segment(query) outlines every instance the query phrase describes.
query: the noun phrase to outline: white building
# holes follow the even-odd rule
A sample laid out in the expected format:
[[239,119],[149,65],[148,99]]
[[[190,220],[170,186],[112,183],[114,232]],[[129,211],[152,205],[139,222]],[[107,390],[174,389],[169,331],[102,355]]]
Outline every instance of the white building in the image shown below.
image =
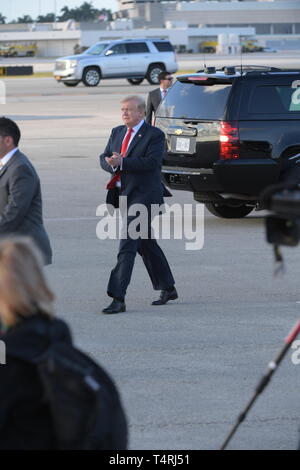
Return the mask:
[[164,0],[119,0],[119,11],[116,16],[132,19],[137,26],[145,25],[151,27],[164,25],[166,21],[176,22],[185,21],[188,27],[220,27],[224,28],[241,27],[255,27],[257,38],[267,43],[272,42],[280,48],[288,48],[293,49],[300,48],[300,0],[260,0],[234,1],[222,0],[210,1],[200,0],[196,1]]
[[0,25],[0,43],[32,41],[37,42],[38,56],[53,57],[73,54],[75,45],[87,47],[101,39],[113,39],[147,37],[157,37],[169,39],[178,49],[198,52],[200,43],[204,41],[215,41],[223,34],[241,39],[247,39],[254,35],[264,45],[279,49],[300,49],[300,1],[280,0],[260,0],[234,1],[230,2],[225,0],[214,1],[136,0],[119,0],[119,11],[114,22],[90,23],[76,23],[72,20],[62,23],[22,25],[16,24]]
[[53,57],[67,55],[73,53],[75,45],[81,42],[81,32],[76,23],[69,20],[69,21],[62,23],[11,24],[0,25],[0,44],[7,43],[19,43],[34,42],[37,44],[38,56],[47,57]]
[[[56,23],[44,25],[39,24],[35,25],[14,25],[14,28],[4,28],[1,26],[13,26],[11,25],[0,25],[0,44],[9,42],[18,43],[27,42],[31,41],[37,43],[38,56],[45,57],[56,57],[73,54],[75,46],[87,47],[100,40],[109,40],[127,38],[154,38],[156,37],[168,39],[173,45],[183,49],[198,51],[200,42],[205,40],[210,41],[216,38],[225,31],[222,27],[208,28],[192,27],[188,28],[185,22],[175,24],[172,22],[167,22],[165,28],[138,28],[132,29],[132,24],[130,20],[120,20],[106,25],[106,29],[104,29],[104,24],[90,23],[77,23],[73,22],[71,27],[70,23]],[[242,38],[247,38],[255,35],[255,29],[246,27],[244,28],[234,27],[226,29],[226,33],[238,36]]]

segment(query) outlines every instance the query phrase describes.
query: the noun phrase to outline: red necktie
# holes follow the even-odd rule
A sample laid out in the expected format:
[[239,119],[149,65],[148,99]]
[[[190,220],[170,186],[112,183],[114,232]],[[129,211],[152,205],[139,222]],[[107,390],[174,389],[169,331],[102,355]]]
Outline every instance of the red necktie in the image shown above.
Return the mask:
[[[124,158],[126,155],[126,151],[127,153],[128,146],[133,130],[132,128],[128,128],[127,132],[124,139],[122,143],[121,150],[121,156]],[[106,189],[114,189],[116,185],[117,181],[121,180],[120,179],[120,170],[117,170],[111,179],[108,183],[106,187]]]

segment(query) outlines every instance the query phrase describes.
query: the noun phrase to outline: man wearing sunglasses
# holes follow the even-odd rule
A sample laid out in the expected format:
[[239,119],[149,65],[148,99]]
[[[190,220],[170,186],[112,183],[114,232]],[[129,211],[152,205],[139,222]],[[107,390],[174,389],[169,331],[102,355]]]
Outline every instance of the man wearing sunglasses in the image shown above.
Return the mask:
[[159,80],[159,88],[155,89],[149,93],[147,102],[146,115],[145,119],[148,124],[152,125],[152,118],[156,111],[161,101],[166,95],[169,89],[173,82],[173,78],[171,74],[163,70],[158,76]]

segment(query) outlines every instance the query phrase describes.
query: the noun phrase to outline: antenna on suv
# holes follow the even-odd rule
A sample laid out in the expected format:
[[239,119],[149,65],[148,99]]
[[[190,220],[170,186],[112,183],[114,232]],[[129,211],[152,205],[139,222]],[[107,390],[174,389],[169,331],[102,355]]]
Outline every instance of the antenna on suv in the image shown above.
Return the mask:
[[243,74],[243,70],[242,57],[242,47],[244,46],[241,46],[240,57],[240,71],[241,75]]

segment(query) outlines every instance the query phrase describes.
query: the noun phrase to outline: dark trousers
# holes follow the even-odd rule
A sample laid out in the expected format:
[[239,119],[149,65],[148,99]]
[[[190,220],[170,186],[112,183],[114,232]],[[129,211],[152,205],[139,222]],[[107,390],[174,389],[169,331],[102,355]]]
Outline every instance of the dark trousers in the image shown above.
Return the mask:
[[[159,246],[151,233],[150,238],[146,239],[143,238],[133,239],[128,236],[120,241],[117,263],[115,267],[111,272],[107,290],[108,295],[112,297],[121,299],[125,297],[127,289],[131,279],[136,253],[138,253],[142,258],[151,280],[154,290],[164,290],[174,286],[175,282],[165,255]],[[130,217],[128,223],[133,219]]]

